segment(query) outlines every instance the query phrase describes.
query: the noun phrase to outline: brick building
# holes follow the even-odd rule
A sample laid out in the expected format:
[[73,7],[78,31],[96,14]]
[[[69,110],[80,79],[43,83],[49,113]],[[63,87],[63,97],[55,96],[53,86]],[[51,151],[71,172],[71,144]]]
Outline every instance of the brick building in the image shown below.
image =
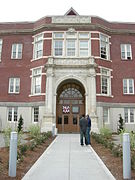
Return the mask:
[[54,123],[59,132],[75,132],[79,131],[79,116],[83,114],[89,114],[92,120],[92,130],[96,131],[104,125],[117,132],[117,124],[120,113],[125,121],[126,128],[133,131],[135,127],[135,93],[134,89],[135,71],[134,69],[135,65],[135,23],[117,23],[109,22],[99,17],[87,16],[81,16],[72,8],[63,16],[52,16],[42,18],[35,22],[0,23],[0,129],[4,129],[8,125],[12,127],[16,127],[18,118],[22,115],[24,122],[24,128],[26,131],[30,124],[34,123],[38,123],[43,131],[51,130]]

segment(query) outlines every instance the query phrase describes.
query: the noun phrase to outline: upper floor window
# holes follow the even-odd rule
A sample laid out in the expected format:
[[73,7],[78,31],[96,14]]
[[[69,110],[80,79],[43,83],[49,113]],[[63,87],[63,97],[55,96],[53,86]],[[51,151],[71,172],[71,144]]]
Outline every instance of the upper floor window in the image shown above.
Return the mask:
[[67,56],[75,56],[76,54],[76,44],[75,40],[67,40],[67,45],[66,43],[67,47],[66,45],[67,48],[66,53],[67,51]]
[[88,48],[89,48],[88,44],[88,40],[80,40],[80,45],[79,43],[80,47],[80,51],[78,52],[80,52],[80,56],[88,56]]
[[125,123],[134,123],[134,109],[132,108],[124,108],[124,115]]
[[63,41],[61,40],[55,40],[54,45],[54,52],[55,56],[62,56],[63,54]]
[[16,107],[9,107],[8,110],[8,121],[12,122],[16,122],[18,117],[18,108]]
[[101,58],[107,59],[107,61],[110,57],[109,56],[110,51],[109,48],[109,37],[102,34],[100,34],[100,54]]
[[20,89],[20,78],[9,78],[9,93],[19,93]]
[[123,94],[134,94],[134,79],[123,79]]
[[31,90],[32,94],[40,94],[41,92],[41,68],[35,68],[37,69],[33,69],[32,74],[32,85]]
[[121,44],[121,59],[126,60],[131,60],[132,59],[132,55],[131,46],[130,44]]
[[14,59],[21,59],[22,57],[22,44],[12,44],[12,51],[11,58]]
[[0,62],[1,60],[2,48],[2,39],[0,39]]
[[43,34],[41,34],[36,36],[35,35],[34,42],[34,51],[33,55],[34,59],[41,58],[43,55]]
[[54,36],[53,51],[54,56],[61,56],[76,57],[80,56],[81,57],[88,57],[90,54],[89,46],[90,42],[90,36],[88,32],[76,32],[72,31],[74,32],[64,32],[66,33],[58,32],[54,33],[53,38]]
[[108,95],[108,96],[111,95],[111,83],[110,70],[106,69],[103,69],[102,67],[101,72],[101,94]]

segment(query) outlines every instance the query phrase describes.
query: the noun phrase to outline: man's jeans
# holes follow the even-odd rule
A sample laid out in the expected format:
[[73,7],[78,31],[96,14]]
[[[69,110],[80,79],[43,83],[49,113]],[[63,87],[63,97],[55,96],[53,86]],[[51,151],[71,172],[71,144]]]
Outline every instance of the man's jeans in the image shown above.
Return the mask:
[[90,137],[90,132],[91,128],[89,127],[87,127],[86,135],[88,144],[91,144]]
[[87,145],[88,144],[87,141],[86,132],[80,131],[80,141],[81,145],[85,145],[83,143],[83,136],[85,139],[85,144]]

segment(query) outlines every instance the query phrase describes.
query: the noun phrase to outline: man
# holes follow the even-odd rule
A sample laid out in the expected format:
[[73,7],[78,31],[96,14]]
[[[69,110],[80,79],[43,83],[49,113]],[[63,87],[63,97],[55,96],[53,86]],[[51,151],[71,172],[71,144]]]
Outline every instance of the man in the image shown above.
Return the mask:
[[85,139],[85,144],[88,145],[87,141],[86,132],[88,124],[88,122],[85,117],[85,115],[82,115],[82,118],[80,118],[80,123],[79,121],[80,129],[80,140],[81,146],[85,145],[83,143],[83,136]]
[[90,146],[91,145],[90,136],[91,124],[91,120],[88,114],[86,118],[88,123],[86,134],[87,138],[87,142]]

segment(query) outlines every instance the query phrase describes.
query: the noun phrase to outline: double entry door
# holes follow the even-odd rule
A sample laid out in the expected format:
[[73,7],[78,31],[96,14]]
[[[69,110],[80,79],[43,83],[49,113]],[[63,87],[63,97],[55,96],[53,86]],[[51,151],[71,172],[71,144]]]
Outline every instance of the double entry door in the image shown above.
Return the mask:
[[69,103],[71,104],[58,104],[57,107],[57,125],[56,125],[58,129],[58,132],[61,133],[70,133],[79,132],[79,120],[81,115],[84,114],[84,105],[82,104],[75,104]]

